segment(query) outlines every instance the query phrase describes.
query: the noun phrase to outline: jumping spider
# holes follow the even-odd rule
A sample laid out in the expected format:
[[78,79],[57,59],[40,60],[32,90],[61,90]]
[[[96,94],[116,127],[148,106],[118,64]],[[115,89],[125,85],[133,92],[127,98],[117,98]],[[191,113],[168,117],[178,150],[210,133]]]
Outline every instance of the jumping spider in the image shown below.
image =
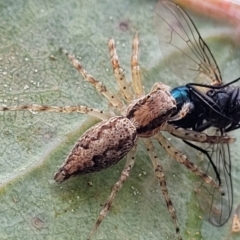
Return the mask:
[[114,94],[108,90],[104,84],[96,79],[87,72],[76,58],[63,50],[72,64],[81,74],[85,80],[94,86],[96,90],[102,94],[108,101],[115,114],[102,111],[85,106],[69,106],[63,107],[38,105],[34,104],[21,106],[5,107],[0,108],[0,111],[28,110],[33,111],[63,112],[68,113],[77,112],[90,115],[103,120],[85,132],[79,139],[63,164],[54,176],[55,181],[60,183],[73,176],[99,171],[109,167],[115,164],[127,155],[126,164],[118,180],[113,187],[111,193],[103,207],[95,224],[89,236],[89,240],[96,231],[109,210],[117,193],[129,176],[134,164],[137,144],[140,138],[141,138],[147,150],[167,205],[168,210],[173,220],[178,238],[181,239],[176,213],[175,209],[168,193],[163,169],[152,142],[155,138],[168,154],[169,154],[177,161],[185,166],[192,172],[199,176],[206,182],[220,191],[219,185],[210,177],[189,160],[186,156],[169,143],[167,139],[162,135],[160,131],[166,131],[182,139],[200,142],[208,142],[212,143],[229,141],[228,137],[209,136],[203,133],[182,129],[178,129],[168,123],[168,121],[175,121],[182,118],[187,114],[190,107],[189,103],[184,105],[181,111],[177,112],[176,103],[169,91],[169,87],[164,84],[159,82],[154,84],[150,93],[145,94],[141,81],[140,67],[138,63],[139,51],[139,46],[138,33],[133,38],[131,63],[132,79],[132,85],[128,83],[120,66],[115,46],[114,40],[110,39],[108,42],[112,67],[122,97],[122,101]]

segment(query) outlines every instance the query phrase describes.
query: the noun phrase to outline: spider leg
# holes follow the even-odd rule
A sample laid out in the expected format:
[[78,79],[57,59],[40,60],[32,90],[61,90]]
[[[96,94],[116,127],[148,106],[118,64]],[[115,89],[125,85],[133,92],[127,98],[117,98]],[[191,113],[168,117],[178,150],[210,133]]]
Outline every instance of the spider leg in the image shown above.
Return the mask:
[[67,113],[78,112],[83,114],[87,114],[98,118],[102,120],[106,120],[110,118],[110,115],[103,112],[103,111],[93,108],[88,108],[90,107],[80,105],[76,106],[67,106],[63,107],[55,106],[50,106],[42,105],[32,104],[30,105],[15,106],[7,107],[0,107],[0,111],[18,111],[16,110],[24,111],[29,110],[27,111],[46,112],[60,112]]
[[107,90],[106,86],[101,82],[96,79],[92,76],[85,70],[81,64],[73,55],[69,54],[66,50],[62,49],[62,50],[66,55],[70,61],[73,66],[77,69],[79,73],[83,76],[84,80],[88,82],[93,85],[95,89],[99,92],[108,100],[111,105],[121,111],[123,105],[122,101],[117,98],[111,91]]
[[236,139],[232,137],[225,135],[227,136],[209,136],[208,134],[191,130],[180,128],[166,122],[166,123],[163,124],[161,128],[161,131],[166,131],[173,135],[181,139],[186,140],[198,142],[203,143],[214,143],[212,144],[219,143],[231,143],[235,142]]
[[183,153],[178,150],[172,145],[170,143],[160,132],[154,136],[162,147],[164,148],[167,153],[171,156],[178,162],[182,164],[186,167],[192,172],[203,179],[207,184],[209,184],[220,191],[221,193],[221,190],[218,184],[209,176],[205,173],[196,165],[190,161],[189,160]]
[[131,102],[133,99],[133,95],[130,90],[129,85],[124,74],[124,72],[120,65],[115,44],[114,39],[109,39],[108,42],[109,51],[110,55],[111,62],[113,69],[114,75],[117,81],[118,86],[124,98],[127,102]]
[[144,94],[144,89],[142,85],[140,69],[138,62],[139,56],[139,44],[138,33],[136,33],[133,40],[132,47],[131,67],[132,75],[132,83],[134,92],[138,98]]
[[95,224],[89,235],[88,240],[92,238],[92,237],[103,220],[106,216],[111,207],[116,195],[119,191],[123,185],[124,183],[128,178],[135,162],[136,146],[136,144],[127,155],[127,160],[124,168],[119,179],[118,180],[114,185],[112,189],[111,193],[103,207]]
[[170,198],[167,187],[164,171],[160,163],[160,159],[158,158],[154,147],[150,138],[145,138],[143,140],[146,147],[151,160],[153,165],[156,176],[158,178],[162,192],[163,196],[164,196],[167,207],[175,226],[177,236],[178,235],[178,240],[182,239],[180,235],[180,231],[176,213],[176,211]]

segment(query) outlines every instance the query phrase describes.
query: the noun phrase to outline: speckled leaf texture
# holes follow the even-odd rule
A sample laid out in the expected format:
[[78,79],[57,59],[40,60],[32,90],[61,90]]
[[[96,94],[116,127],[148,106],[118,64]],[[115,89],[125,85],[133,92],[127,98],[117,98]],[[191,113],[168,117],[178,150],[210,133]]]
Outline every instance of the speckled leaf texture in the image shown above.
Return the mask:
[[[175,75],[164,65],[155,31],[153,20],[153,11],[156,1],[137,0],[105,1],[84,0],[54,1],[11,1],[0,0],[0,104],[10,106],[31,103],[62,106],[80,104],[107,110],[108,104],[78,73],[70,64],[65,56],[59,52],[60,46],[75,54],[87,70],[98,79],[102,81],[117,94],[117,86],[112,72],[107,45],[107,40],[111,37],[115,39],[121,63],[129,80],[131,75],[130,70],[131,42],[135,32],[139,31],[140,43],[140,62],[145,90],[149,91],[154,82],[161,81],[173,87],[186,83]],[[73,145],[86,129],[95,124],[96,120],[80,114],[40,113],[26,111],[26,112],[0,112],[0,240],[30,239],[34,240],[49,239],[78,239],[85,240],[94,224],[101,208],[110,192],[112,186],[117,180],[124,165],[125,159],[105,171],[73,178],[61,184],[54,183],[53,175],[63,162]],[[119,193],[110,212],[99,228],[94,239],[162,240],[169,239],[176,239],[174,227],[146,151],[141,143],[138,147],[137,160],[130,177]],[[172,159],[156,144],[157,150],[166,174],[168,188],[179,219],[181,232],[184,239],[236,239],[240,236],[230,234],[231,218],[224,227],[217,228],[205,220],[205,215],[198,206],[194,191],[200,180]],[[240,48],[232,36],[233,31],[219,24],[215,25],[203,18],[194,19],[200,32],[212,50],[222,72],[224,81],[230,81],[240,76]],[[231,148],[233,166],[232,170],[234,193],[234,207],[240,202],[239,181],[238,173],[240,169],[239,140]],[[180,150],[185,150],[190,158],[196,156],[196,152],[191,149],[187,150],[183,142],[174,140],[169,136]],[[239,131],[235,131],[235,136],[239,137]]]

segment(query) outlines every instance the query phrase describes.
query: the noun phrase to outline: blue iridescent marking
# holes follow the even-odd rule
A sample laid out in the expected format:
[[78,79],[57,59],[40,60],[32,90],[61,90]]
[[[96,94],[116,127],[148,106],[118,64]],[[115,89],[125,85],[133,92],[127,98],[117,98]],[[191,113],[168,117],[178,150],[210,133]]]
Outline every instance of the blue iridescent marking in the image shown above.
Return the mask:
[[170,93],[171,93],[172,97],[176,100],[177,104],[178,111],[180,108],[181,110],[182,105],[187,102],[191,102],[191,94],[189,88],[185,86],[180,86],[182,87],[179,87],[172,89]]

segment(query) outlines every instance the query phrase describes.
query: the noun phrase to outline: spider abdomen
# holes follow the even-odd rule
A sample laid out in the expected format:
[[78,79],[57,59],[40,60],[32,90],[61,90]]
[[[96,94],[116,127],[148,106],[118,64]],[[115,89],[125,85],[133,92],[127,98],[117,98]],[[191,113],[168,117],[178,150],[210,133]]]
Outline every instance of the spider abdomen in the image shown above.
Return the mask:
[[134,145],[137,139],[137,133],[136,129],[129,119],[121,116],[117,116],[109,119],[110,120],[103,121],[95,125],[83,134],[77,142],[63,164],[60,168],[55,174],[54,178],[57,182],[61,182],[67,179],[72,176],[85,174],[102,170],[111,166],[115,164],[125,156],[131,149]]

